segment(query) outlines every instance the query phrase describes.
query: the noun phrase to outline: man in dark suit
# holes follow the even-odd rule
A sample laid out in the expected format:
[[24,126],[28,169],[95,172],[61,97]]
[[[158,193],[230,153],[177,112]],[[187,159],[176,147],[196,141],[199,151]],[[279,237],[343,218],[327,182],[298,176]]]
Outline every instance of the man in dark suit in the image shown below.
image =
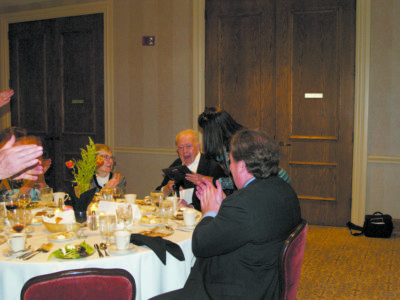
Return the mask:
[[[226,176],[221,166],[214,160],[206,158],[204,154],[200,153],[201,144],[200,145],[197,133],[193,130],[189,129],[178,133],[176,137],[176,145],[179,158],[174,161],[169,168],[178,166],[185,165],[196,175],[200,177],[205,176],[214,181],[221,177]],[[195,190],[193,187],[185,189],[181,187],[183,183],[174,181],[165,176],[160,186],[155,189],[160,190],[167,196],[175,190],[179,193],[180,198],[184,199],[187,205],[191,206],[200,211],[201,209],[200,201],[196,195]]]
[[218,181],[216,189],[206,179],[198,188],[197,194],[201,201],[203,218],[194,230],[192,243],[192,247],[196,260],[184,288],[156,297],[155,299],[261,299],[273,300],[279,298],[279,279],[278,258],[284,241],[295,227],[301,222],[301,213],[298,198],[292,187],[277,176],[279,169],[279,153],[277,148],[262,131],[243,130],[236,134],[231,142],[230,169],[238,191],[223,199],[223,193]]

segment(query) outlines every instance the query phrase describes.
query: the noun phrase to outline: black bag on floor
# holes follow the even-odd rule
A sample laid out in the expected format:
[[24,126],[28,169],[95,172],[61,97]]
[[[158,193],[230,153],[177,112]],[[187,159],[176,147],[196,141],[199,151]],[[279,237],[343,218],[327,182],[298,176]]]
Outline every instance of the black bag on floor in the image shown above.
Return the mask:
[[[388,238],[392,235],[393,227],[392,217],[387,214],[383,214],[380,212],[376,212],[372,215],[366,215],[363,227],[358,226],[350,222],[347,222],[346,226],[350,229],[352,236],[358,236],[363,234],[368,237]],[[352,229],[353,230],[361,231],[358,233],[353,233]]]

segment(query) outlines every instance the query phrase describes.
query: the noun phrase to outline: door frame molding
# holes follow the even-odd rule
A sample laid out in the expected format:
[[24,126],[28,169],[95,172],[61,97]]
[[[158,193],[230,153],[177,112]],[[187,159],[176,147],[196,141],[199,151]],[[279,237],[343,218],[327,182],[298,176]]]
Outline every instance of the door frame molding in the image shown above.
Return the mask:
[[[9,88],[9,52],[8,29],[10,23],[22,22],[75,16],[91,14],[102,13],[104,17],[104,93],[105,119],[105,143],[109,145],[113,150],[114,146],[114,81],[113,58],[113,4],[112,0],[105,0],[107,1],[93,3],[49,8],[11,13],[0,14],[0,91]],[[4,109],[4,115],[0,117],[0,128],[8,128],[11,124],[11,117],[9,103]]]

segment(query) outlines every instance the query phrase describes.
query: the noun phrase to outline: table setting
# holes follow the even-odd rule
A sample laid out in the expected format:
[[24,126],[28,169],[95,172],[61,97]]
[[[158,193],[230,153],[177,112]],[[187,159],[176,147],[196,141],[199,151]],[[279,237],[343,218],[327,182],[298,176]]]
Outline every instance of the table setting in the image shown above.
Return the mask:
[[[109,268],[114,267],[120,267],[129,271],[134,276],[138,290],[137,299],[147,299],[158,294],[179,288],[183,286],[194,262],[194,258],[191,250],[191,242],[192,230],[188,231],[179,230],[177,220],[173,220],[174,210],[161,215],[159,207],[149,212],[142,214],[142,207],[151,205],[143,205],[144,200],[132,199],[128,195],[127,199],[118,199],[111,201],[99,201],[96,206],[89,206],[97,209],[91,212],[85,211],[85,217],[83,223],[78,223],[76,212],[72,206],[44,203],[37,203],[31,206],[27,205],[26,210],[30,216],[25,222],[24,233],[11,232],[10,222],[6,224],[0,234],[0,267],[2,271],[0,275],[0,299],[19,299],[19,293],[25,281],[32,277],[56,271],[76,268],[97,267]],[[148,225],[141,222],[143,216],[155,218],[159,221]],[[24,237],[15,237],[16,248],[12,248],[9,241],[14,234],[20,234]]]

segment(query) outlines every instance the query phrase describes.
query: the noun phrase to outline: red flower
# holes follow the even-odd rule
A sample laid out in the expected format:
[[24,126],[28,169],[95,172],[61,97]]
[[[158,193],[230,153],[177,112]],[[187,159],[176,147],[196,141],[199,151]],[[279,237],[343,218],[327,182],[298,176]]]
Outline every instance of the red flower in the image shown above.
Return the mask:
[[98,165],[102,164],[104,160],[102,156],[98,155],[97,154],[96,163]]
[[73,169],[74,164],[72,160],[71,160],[69,161],[68,161],[65,163],[67,167],[71,169],[72,167]]

